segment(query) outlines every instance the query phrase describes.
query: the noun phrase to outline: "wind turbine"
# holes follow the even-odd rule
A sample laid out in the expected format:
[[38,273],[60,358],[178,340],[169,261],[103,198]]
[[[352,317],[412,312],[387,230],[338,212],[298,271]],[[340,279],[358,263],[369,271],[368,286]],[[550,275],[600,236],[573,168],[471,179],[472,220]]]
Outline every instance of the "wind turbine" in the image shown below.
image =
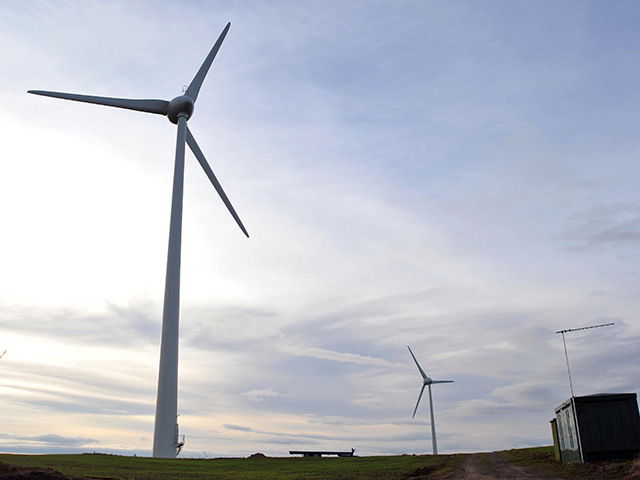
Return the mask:
[[154,431],[153,457],[171,458],[176,456],[184,442],[179,440],[177,417],[178,370],[180,274],[182,215],[184,172],[185,142],[189,146],[224,203],[243,233],[250,237],[204,156],[186,123],[192,115],[200,89],[212,63],[231,26],[228,22],[198,71],[184,93],[171,100],[114,98],[35,90],[27,91],[33,94],[164,115],[173,123],[177,125],[177,136],[173,182],[169,240],[162,324],[162,330]]
[[433,455],[437,455],[437,446],[435,426],[432,396],[431,385],[441,383],[452,383],[455,381],[447,380],[433,380],[427,375],[421,367],[409,346],[407,346],[412,357],[423,379],[423,384],[412,417],[414,419],[423,393],[426,386],[428,386],[429,400],[430,409],[431,427]]

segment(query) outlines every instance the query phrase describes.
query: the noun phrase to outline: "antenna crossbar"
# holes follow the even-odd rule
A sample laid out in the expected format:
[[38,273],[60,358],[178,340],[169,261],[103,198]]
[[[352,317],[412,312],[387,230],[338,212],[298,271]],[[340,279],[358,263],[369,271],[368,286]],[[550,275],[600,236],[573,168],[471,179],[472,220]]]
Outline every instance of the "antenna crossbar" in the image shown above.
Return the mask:
[[569,362],[565,338],[565,333],[584,330],[598,328],[602,327],[613,326],[615,323],[609,323],[589,326],[571,329],[566,329],[554,332],[562,335],[563,345],[568,375],[570,386],[571,396],[573,399],[574,395]]
[[614,325],[613,321],[612,323],[610,323],[595,325],[577,328],[571,329],[566,329],[554,332],[557,334],[577,331],[590,329],[603,327],[612,326]]

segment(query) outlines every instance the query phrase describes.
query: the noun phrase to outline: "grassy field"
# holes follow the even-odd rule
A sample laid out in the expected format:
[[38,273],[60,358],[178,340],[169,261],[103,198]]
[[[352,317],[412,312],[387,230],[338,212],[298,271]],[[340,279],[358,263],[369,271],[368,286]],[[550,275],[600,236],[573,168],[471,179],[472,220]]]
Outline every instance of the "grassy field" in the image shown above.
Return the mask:
[[[344,458],[327,457],[323,458],[273,457],[207,459],[163,459],[95,454],[69,455],[18,455],[0,454],[0,479],[7,471],[6,465],[36,468],[49,468],[70,477],[98,479],[139,480],[196,480],[366,480],[401,480],[413,477],[423,478],[429,475],[443,474],[459,467],[466,455],[412,455]],[[640,460],[622,462],[599,462],[592,464],[563,464],[554,460],[553,447],[540,447],[504,451],[500,453],[516,464],[559,477],[580,480],[640,480]],[[20,476],[15,478],[48,478],[33,476]],[[489,454],[480,453],[480,461]]]
[[515,449],[502,452],[512,463],[528,467],[532,467],[537,470],[571,479],[579,480],[588,479],[609,480],[640,479],[640,460],[594,462],[589,464],[577,463],[562,463],[554,461],[553,447],[536,447],[538,448]]
[[72,455],[8,455],[0,454],[0,463],[30,467],[50,468],[70,477],[87,477],[105,479],[137,480],[202,479],[237,480],[275,480],[302,479],[315,480],[332,479],[357,480],[361,479],[385,480],[406,478],[415,472],[425,473],[445,471],[456,467],[462,461],[463,455],[409,455],[376,457],[328,458],[276,458],[272,457],[228,459],[160,459],[94,454]]

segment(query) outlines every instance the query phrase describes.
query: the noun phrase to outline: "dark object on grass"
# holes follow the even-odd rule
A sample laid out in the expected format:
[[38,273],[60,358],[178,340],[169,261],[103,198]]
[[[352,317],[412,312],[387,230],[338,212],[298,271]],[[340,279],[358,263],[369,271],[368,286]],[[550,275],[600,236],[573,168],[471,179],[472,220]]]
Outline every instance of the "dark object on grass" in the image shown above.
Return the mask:
[[602,393],[592,395],[572,397],[556,408],[556,424],[560,455],[563,462],[588,462],[604,460],[636,459],[640,451],[640,418],[636,393],[607,394]]
[[289,455],[301,455],[304,457],[321,457],[324,455],[334,455],[340,457],[353,457],[356,450],[353,447],[350,452],[325,451],[289,451]]

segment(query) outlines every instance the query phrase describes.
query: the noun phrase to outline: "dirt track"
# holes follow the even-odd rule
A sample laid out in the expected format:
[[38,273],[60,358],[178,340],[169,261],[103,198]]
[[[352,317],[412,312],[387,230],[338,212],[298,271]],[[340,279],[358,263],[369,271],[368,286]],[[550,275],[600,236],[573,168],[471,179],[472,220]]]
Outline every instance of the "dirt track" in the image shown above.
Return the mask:
[[462,463],[458,468],[443,475],[430,476],[425,478],[437,480],[453,479],[458,480],[487,480],[502,479],[517,480],[521,479],[536,480],[566,480],[566,477],[561,477],[511,463],[506,456],[500,453],[483,453],[479,454],[472,454],[466,455]]
[[0,462],[0,479],[3,480],[72,480],[71,478],[63,475],[62,474],[51,469],[42,468],[24,467],[5,464]]

